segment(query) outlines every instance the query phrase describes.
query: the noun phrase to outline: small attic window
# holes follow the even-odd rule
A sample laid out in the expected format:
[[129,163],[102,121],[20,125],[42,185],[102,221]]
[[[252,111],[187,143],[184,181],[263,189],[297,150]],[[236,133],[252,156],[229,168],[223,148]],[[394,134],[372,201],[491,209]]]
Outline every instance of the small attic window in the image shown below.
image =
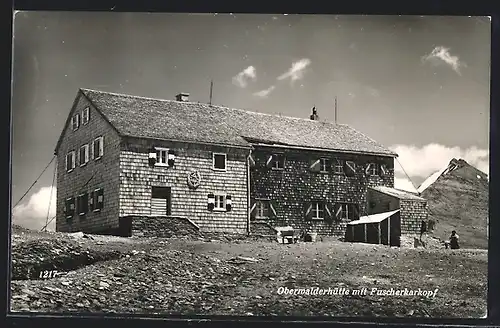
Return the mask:
[[80,125],[80,116],[79,114],[75,114],[71,119],[71,124],[73,131],[79,130],[78,129]]
[[87,125],[90,119],[90,111],[89,107],[87,107],[83,109],[82,114],[82,123],[83,125]]

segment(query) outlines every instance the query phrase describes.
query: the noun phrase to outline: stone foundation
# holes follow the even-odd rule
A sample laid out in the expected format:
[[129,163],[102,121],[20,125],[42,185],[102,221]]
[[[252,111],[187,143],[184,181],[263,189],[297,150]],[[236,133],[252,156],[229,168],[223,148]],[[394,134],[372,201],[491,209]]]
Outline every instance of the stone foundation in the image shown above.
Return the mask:
[[127,231],[128,236],[155,237],[171,238],[172,237],[183,237],[187,236],[192,237],[197,237],[201,236],[198,226],[188,219],[183,217],[168,216],[164,217],[129,216],[120,218],[120,226],[122,227],[121,231]]

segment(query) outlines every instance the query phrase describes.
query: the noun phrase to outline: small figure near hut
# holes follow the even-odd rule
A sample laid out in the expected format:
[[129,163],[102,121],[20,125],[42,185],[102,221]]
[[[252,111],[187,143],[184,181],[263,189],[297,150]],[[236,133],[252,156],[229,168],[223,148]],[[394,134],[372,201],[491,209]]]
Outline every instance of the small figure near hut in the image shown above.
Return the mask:
[[460,247],[458,241],[459,237],[455,230],[453,230],[451,234],[449,244],[451,249],[459,249]]

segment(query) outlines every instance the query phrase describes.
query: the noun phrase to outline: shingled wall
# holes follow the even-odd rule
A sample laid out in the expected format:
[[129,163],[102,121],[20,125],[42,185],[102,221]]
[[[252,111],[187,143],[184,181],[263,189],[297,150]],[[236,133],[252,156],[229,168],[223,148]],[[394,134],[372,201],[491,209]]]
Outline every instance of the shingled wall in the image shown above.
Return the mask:
[[401,234],[419,234],[421,227],[421,222],[423,221],[427,222],[428,216],[427,205],[427,201],[410,200],[402,199],[400,201],[401,230]]
[[[155,142],[142,139],[128,138],[121,146],[121,151],[119,160],[120,172],[120,217],[133,216],[149,216],[151,207],[152,186],[171,187],[172,200],[171,211],[171,216],[187,217],[200,227],[200,231],[213,231],[239,233],[247,233],[248,227],[247,168],[246,160],[249,153],[248,149],[231,148],[175,142]],[[152,146],[169,148],[175,152],[176,157],[174,166],[170,167],[149,166],[148,161],[149,150]],[[221,192],[231,196],[232,208],[230,212],[221,212],[209,211],[207,207],[208,193]],[[213,171],[213,152],[227,153],[227,171]],[[201,175],[201,185],[196,189],[189,189],[187,182],[187,175],[192,170],[197,170]]]
[[[85,125],[81,124],[77,130],[73,131],[70,125],[64,132],[57,154],[57,193],[56,216],[56,231],[71,232],[81,231],[89,233],[114,233],[118,226],[118,193],[119,179],[118,162],[120,137],[81,93],[76,99],[72,115],[77,113],[81,114],[83,109],[89,105],[90,111],[90,118],[89,123]],[[76,212],[71,219],[66,219],[64,212],[66,198],[74,197],[83,192],[91,192],[97,188],[104,188],[104,201],[102,210],[97,212],[89,212],[84,216],[80,216]],[[104,136],[104,156],[97,160],[92,160],[89,149],[89,162],[81,168],[78,161],[79,150],[82,145],[90,143],[99,136]],[[67,172],[65,166],[67,153],[74,149],[76,153],[76,166],[73,171]]]
[[[420,234],[421,224],[422,220],[427,222],[427,200],[409,199],[403,199],[374,190],[369,189],[367,195],[367,207],[369,207],[368,214],[373,214],[390,211],[400,208],[401,228],[401,234],[413,235]],[[372,201],[375,206],[371,208],[370,204]]]
[[[274,201],[277,207],[277,216],[267,220],[273,226],[291,226],[295,229],[305,229],[323,235],[343,236],[348,221],[329,223],[322,221],[306,221],[304,214],[305,203],[315,200],[321,200],[331,204],[339,202],[344,203],[359,203],[361,216],[366,212],[366,194],[368,186],[382,185],[390,187],[394,186],[394,162],[392,157],[361,155],[342,153],[332,153],[313,151],[284,149],[265,147],[256,147],[252,155],[255,160],[255,164],[251,169],[251,199],[269,199]],[[328,173],[311,172],[310,168],[311,160],[320,157],[353,161],[359,166],[354,177],[348,177],[342,174],[335,174],[331,168]],[[268,155],[282,152],[285,156],[285,165],[283,170],[274,170],[266,167],[265,163]],[[384,176],[366,176],[364,166],[370,162],[375,162],[385,164],[389,170]]]

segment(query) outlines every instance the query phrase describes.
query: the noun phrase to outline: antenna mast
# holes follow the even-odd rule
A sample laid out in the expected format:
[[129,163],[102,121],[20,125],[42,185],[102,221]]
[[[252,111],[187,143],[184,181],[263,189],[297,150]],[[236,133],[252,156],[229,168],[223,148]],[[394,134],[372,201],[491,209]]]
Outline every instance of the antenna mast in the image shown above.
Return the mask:
[[334,120],[336,125],[337,123],[337,98],[335,95],[335,118]]
[[211,80],[210,89],[210,94],[209,105],[212,105],[212,101],[213,89],[213,80]]

